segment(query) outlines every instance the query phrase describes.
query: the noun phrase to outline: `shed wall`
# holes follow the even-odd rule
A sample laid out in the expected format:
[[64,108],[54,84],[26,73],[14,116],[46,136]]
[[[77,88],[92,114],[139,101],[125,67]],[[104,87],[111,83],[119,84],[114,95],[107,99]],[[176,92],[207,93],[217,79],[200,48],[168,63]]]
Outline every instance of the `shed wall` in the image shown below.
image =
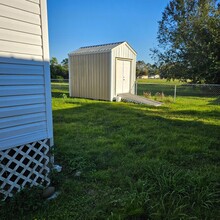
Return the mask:
[[46,0],[33,0],[29,1],[25,0],[0,0],[0,150],[2,150],[13,147],[47,138],[53,138],[52,123],[51,105],[50,82],[49,58],[47,24],[47,19]]
[[110,83],[111,83],[110,79],[111,57],[111,53],[110,52],[106,53],[98,53],[88,54],[74,55],[70,55],[69,60],[70,58],[70,96],[74,97],[78,97],[95,99],[106,100],[110,100]]
[[126,59],[131,61],[131,70],[130,87],[130,91],[133,95],[135,93],[135,89],[136,71],[136,55],[133,51],[127,44],[128,43],[124,43],[112,49],[112,58],[111,68],[112,72],[111,77],[111,95],[112,99],[117,96],[116,91],[116,59]]

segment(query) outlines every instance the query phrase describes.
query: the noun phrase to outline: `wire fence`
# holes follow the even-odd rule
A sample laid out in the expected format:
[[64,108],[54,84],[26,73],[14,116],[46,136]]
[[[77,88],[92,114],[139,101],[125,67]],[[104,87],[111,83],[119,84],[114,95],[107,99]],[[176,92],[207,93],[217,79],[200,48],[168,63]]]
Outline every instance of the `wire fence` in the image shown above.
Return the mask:
[[67,95],[69,94],[69,80],[67,79],[51,79],[51,85],[52,93],[53,97],[62,97],[64,94]]
[[69,79],[51,79],[51,83],[58,83],[56,84],[65,83],[69,83]]
[[[159,98],[158,99],[166,97],[175,102],[177,98],[183,97],[187,98],[188,97],[210,97],[216,98],[220,97],[220,85],[218,84],[171,84],[163,83],[165,84],[159,83],[149,83],[137,82],[136,85],[136,94],[141,96],[145,96],[147,98],[155,99]],[[57,94],[60,93],[60,94],[64,93],[68,94],[69,92],[69,80],[67,79],[52,79],[51,82],[52,92]]]
[[145,83],[138,83],[137,86],[137,95],[145,96],[146,97],[161,96],[168,97],[166,96],[172,97],[174,101],[179,97],[216,97],[220,96],[220,85],[214,84],[174,84],[176,85],[169,84],[165,84]]

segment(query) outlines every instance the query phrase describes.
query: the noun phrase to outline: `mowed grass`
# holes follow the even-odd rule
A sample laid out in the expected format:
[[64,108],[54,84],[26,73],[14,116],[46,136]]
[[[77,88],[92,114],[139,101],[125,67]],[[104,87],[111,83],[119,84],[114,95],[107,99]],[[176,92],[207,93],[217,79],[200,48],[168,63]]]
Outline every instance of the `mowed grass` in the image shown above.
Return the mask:
[[61,194],[54,200],[48,201],[28,196],[7,203],[0,212],[1,219],[59,219],[184,219],[219,219],[220,161],[220,107],[217,102],[219,98],[178,97],[175,103],[171,102],[159,107],[154,107],[129,103],[119,103],[72,98],[67,98],[68,93],[55,89],[53,93],[53,110],[56,163],[63,167],[63,172],[52,175],[52,183]]
[[[159,93],[163,93],[163,94],[166,98],[173,99],[175,91],[175,85],[176,87],[176,97],[215,97],[220,96],[220,85],[208,85],[200,84],[194,85],[196,84],[190,84],[189,81],[186,83],[181,82],[177,80],[172,80],[168,81],[165,79],[139,79],[138,82],[138,95],[143,95],[144,93],[149,95],[151,96],[147,98],[155,99],[159,97],[154,97]],[[189,100],[185,99],[186,103]]]
[[139,84],[144,83],[160,84],[173,85],[181,85],[184,83],[179,81],[180,80],[169,80],[169,81],[165,79],[152,79],[148,78],[150,79],[138,79],[137,81]]

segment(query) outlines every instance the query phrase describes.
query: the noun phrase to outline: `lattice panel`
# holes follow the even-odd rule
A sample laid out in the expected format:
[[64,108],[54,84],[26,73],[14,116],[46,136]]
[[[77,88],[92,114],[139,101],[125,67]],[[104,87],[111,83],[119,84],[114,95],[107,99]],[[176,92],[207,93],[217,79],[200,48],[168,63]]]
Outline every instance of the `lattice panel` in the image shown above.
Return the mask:
[[50,148],[48,144],[48,139],[40,141],[10,149],[2,151],[0,151],[0,194],[2,194],[6,197],[11,196],[16,192],[21,190],[24,186],[33,186],[42,185],[47,186],[50,182],[48,175],[50,170],[48,166],[49,164],[49,158],[48,154]]

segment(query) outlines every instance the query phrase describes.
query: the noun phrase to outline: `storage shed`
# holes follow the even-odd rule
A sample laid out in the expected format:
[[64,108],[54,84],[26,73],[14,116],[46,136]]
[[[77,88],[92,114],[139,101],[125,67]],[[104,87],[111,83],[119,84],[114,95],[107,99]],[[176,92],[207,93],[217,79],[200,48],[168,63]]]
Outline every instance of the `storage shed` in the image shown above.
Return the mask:
[[132,47],[126,42],[119,42],[115,43],[83,47],[69,54],[69,77],[70,81],[69,88],[71,97],[78,97],[94,99],[106,100],[111,101],[115,99],[118,94],[126,93],[130,93],[134,94],[135,90],[136,70],[136,53]]
[[0,193],[7,197],[18,191],[27,185],[49,184],[50,181],[48,177],[49,169],[48,163],[50,159],[48,154],[53,143],[53,132],[52,121],[51,98],[48,37],[47,16],[47,9],[46,0],[0,0]]

